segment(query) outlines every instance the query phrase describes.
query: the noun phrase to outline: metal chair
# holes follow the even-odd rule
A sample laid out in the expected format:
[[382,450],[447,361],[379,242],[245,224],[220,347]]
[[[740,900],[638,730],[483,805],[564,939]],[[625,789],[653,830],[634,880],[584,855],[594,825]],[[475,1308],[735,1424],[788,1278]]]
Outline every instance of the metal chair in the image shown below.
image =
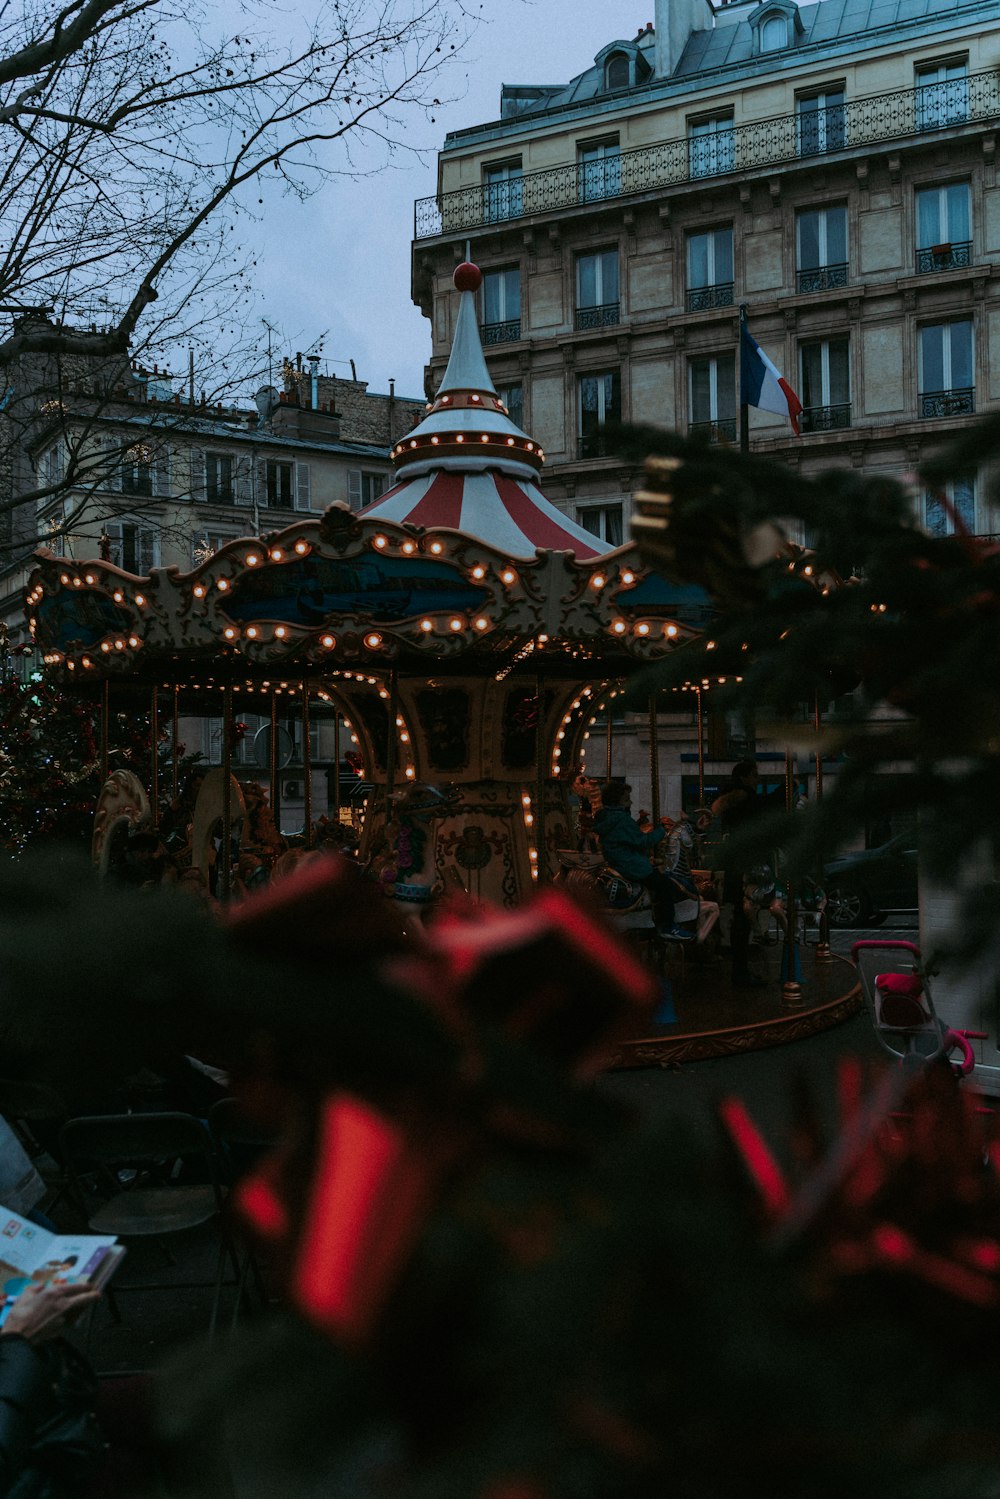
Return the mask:
[[[219,1231],[219,1249],[215,1282],[143,1284],[141,1290],[184,1289],[214,1285],[209,1331],[215,1330],[228,1255],[234,1274],[233,1284],[239,1284],[240,1267],[222,1215],[223,1197],[211,1135],[204,1123],[186,1113],[166,1112],[85,1117],[69,1120],[60,1134],[60,1144],[75,1196],[92,1231],[128,1239],[155,1239],[171,1263],[173,1258],[163,1241],[169,1236],[184,1233],[217,1219]],[[181,1172],[194,1167],[198,1180],[184,1181]]]
[[[260,1155],[274,1143],[275,1134],[247,1118],[236,1098],[227,1097],[217,1101],[211,1108],[208,1119],[223,1182],[230,1189],[254,1167]],[[238,1318],[248,1279],[251,1275],[261,1306],[268,1300],[258,1260],[251,1246],[245,1245],[232,1320],[234,1327]]]

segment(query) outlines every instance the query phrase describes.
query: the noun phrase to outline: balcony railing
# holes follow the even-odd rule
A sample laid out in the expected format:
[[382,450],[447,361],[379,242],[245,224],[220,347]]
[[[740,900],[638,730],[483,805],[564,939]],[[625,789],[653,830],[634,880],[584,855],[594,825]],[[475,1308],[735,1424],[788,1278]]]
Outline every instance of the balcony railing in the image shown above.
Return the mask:
[[701,437],[713,443],[735,443],[737,436],[737,423],[735,418],[706,421],[691,422],[688,428],[690,437]]
[[734,305],[734,282],[727,282],[696,288],[688,288],[686,295],[686,307],[688,312],[697,312]]
[[967,267],[971,264],[972,242],[960,243],[945,243],[917,249],[917,272],[923,273]]
[[841,403],[829,406],[804,408],[800,414],[800,428],[803,433],[821,432],[848,428],[851,424],[851,403]]
[[799,293],[805,294],[832,290],[846,287],[848,282],[848,263],[842,263],[800,270],[797,273],[797,289]]
[[579,436],[577,444],[577,455],[579,459],[586,459],[609,456],[612,451],[603,427],[596,430]]
[[484,345],[491,346],[521,339],[521,322],[519,318],[496,322],[482,324],[481,331]]
[[589,331],[617,325],[620,321],[620,305],[618,301],[578,308],[575,315],[575,325],[576,331]]
[[[919,137],[963,125],[983,125],[1000,118],[1000,71],[988,70],[970,75],[963,81],[963,110],[929,108],[930,87],[912,88],[847,101],[836,109],[843,112],[843,130],[826,143],[825,154],[855,150],[885,141]],[[529,173],[502,184],[480,184],[416,201],[414,235],[416,241],[464,231],[488,224],[577,207],[581,200],[581,167],[576,163]],[[615,172],[604,171],[601,201],[611,202],[705,176],[704,148],[692,158],[690,140],[680,138],[622,153],[615,161]],[[789,114],[744,124],[724,132],[727,148],[722,151],[716,138],[711,176],[741,175],[777,164],[802,159],[801,117]]]
[[920,393],[920,413],[922,417],[932,418],[971,415],[975,414],[975,388],[963,388],[944,391]]

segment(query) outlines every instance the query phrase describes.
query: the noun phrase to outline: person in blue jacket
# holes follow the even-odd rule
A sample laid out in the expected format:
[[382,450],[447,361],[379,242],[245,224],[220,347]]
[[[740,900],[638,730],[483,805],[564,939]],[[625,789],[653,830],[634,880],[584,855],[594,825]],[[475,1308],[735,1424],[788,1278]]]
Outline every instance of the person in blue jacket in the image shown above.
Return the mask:
[[626,879],[642,884],[650,893],[658,935],[669,940],[686,941],[693,939],[693,932],[674,924],[675,883],[668,875],[654,868],[650,853],[667,835],[669,820],[643,832],[631,814],[632,789],[627,783],[611,782],[601,789],[601,806],[594,819],[594,830],[598,835],[605,861]]

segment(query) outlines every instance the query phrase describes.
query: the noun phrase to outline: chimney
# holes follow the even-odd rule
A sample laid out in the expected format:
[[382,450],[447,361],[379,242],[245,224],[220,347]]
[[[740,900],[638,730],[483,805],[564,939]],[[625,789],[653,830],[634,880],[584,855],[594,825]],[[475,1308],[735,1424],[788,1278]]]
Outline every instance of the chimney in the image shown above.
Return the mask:
[[696,31],[712,29],[714,17],[709,0],[655,0],[656,76],[662,78],[670,77],[676,68],[690,35]]

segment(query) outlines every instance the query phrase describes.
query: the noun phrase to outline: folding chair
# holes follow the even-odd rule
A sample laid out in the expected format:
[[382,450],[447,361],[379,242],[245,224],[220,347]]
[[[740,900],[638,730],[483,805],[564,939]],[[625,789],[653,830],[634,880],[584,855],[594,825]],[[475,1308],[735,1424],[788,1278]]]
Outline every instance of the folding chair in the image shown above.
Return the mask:
[[[209,1330],[215,1332],[227,1255],[234,1271],[234,1285],[239,1283],[240,1267],[222,1216],[223,1199],[211,1136],[204,1123],[187,1114],[170,1112],[81,1117],[67,1122],[59,1139],[74,1192],[92,1231],[125,1239],[155,1238],[170,1261],[174,1260],[162,1240],[218,1219],[219,1247]],[[144,1284],[139,1290],[193,1289],[213,1282]],[[181,1168],[194,1166],[201,1180],[191,1183],[177,1178]]]
[[[237,1099],[228,1097],[217,1101],[211,1108],[208,1121],[223,1182],[230,1189],[254,1167],[258,1158],[274,1141],[274,1132],[266,1130],[245,1116]],[[248,1277],[252,1275],[258,1297],[262,1305],[268,1300],[258,1261],[252,1247],[247,1244],[239,1278],[232,1321],[234,1327],[237,1321]]]

